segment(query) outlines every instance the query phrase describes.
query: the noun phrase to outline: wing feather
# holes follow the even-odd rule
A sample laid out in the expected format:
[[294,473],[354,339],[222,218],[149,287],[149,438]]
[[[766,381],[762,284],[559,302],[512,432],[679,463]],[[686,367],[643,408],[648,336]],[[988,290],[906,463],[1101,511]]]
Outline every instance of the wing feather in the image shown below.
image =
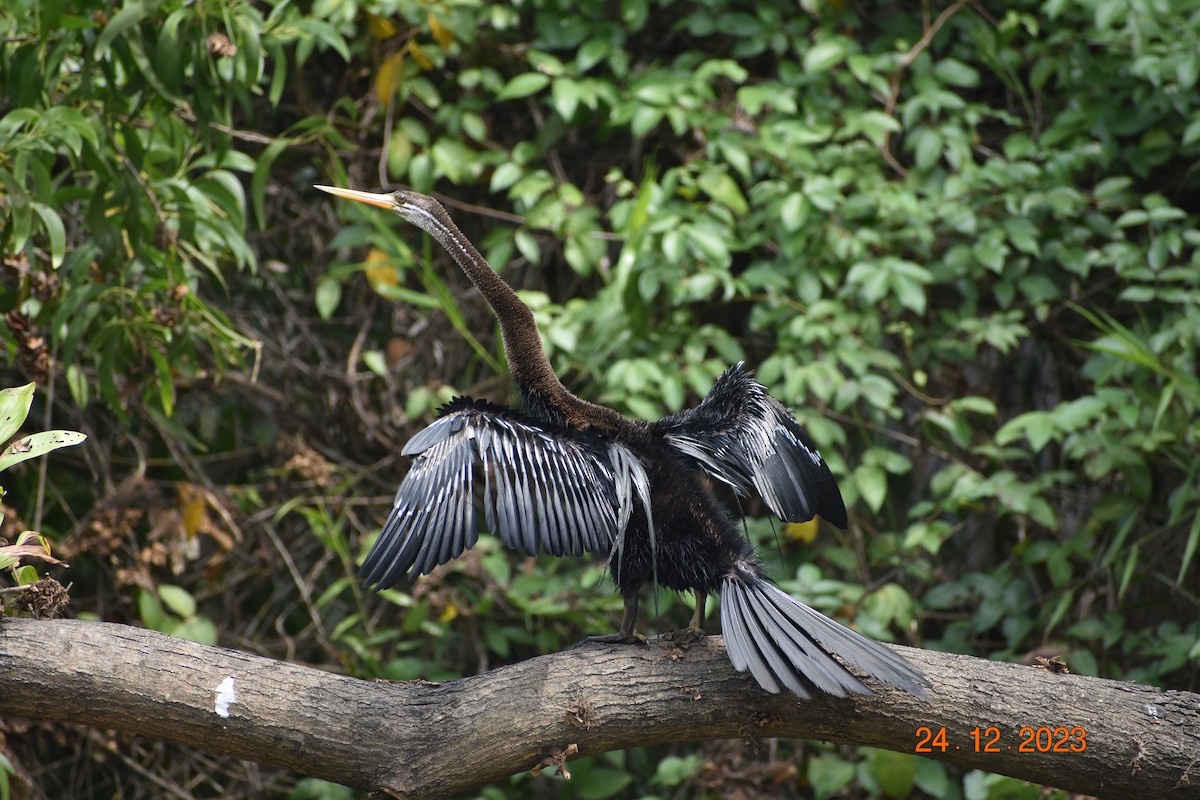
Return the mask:
[[[414,460],[397,492],[393,509],[359,573],[365,583],[383,589],[408,577],[423,574],[459,555],[476,543],[481,522],[476,508],[483,506],[482,524],[488,531],[498,534],[507,545],[535,555],[543,551],[557,555],[607,552],[619,538],[632,513],[632,503],[642,502],[649,514],[648,481],[639,461],[626,447],[569,429],[548,427],[490,403],[460,397],[445,407],[437,420],[411,438],[401,452]],[[483,475],[478,497],[475,473]]]
[[848,524],[845,506],[835,480],[811,439],[783,405],[779,404],[740,362],[721,375],[700,405],[655,423],[666,442],[714,479],[727,484],[743,496],[755,491],[775,514],[786,521],[803,522],[817,515],[843,528]]

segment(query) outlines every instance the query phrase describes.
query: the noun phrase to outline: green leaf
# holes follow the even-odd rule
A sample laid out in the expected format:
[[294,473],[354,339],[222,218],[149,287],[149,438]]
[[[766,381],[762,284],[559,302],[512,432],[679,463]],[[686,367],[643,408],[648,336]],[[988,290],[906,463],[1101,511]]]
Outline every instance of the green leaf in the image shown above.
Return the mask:
[[1057,433],[1054,419],[1049,413],[1041,411],[1031,411],[1019,415],[1000,428],[995,435],[996,444],[1007,444],[1016,440],[1022,436],[1027,438],[1034,452],[1040,452]]
[[719,169],[710,169],[701,174],[698,181],[699,186],[714,199],[726,206],[737,215],[743,216],[749,213],[749,206],[737,183],[726,171]]
[[942,81],[957,87],[968,88],[974,88],[980,84],[980,73],[972,67],[953,58],[941,58],[935,63],[933,71],[935,76]]
[[32,402],[36,386],[32,382],[23,386],[0,390],[0,443],[5,443],[20,430],[28,415]]
[[611,51],[611,44],[603,38],[593,38],[583,43],[576,54],[576,69],[581,73],[587,72]]
[[912,793],[918,759],[915,755],[873,748],[869,750],[868,760],[872,773],[887,797],[898,798],[909,797]]
[[81,408],[85,407],[89,400],[89,383],[85,373],[77,363],[72,362],[66,366],[65,375],[69,391],[75,404]]
[[653,780],[655,784],[668,787],[677,786],[689,779],[697,772],[701,765],[701,760],[699,756],[694,754],[686,757],[672,756],[666,756],[659,762]]
[[384,378],[387,374],[387,367],[386,360],[382,352],[378,350],[367,350],[362,353],[363,363],[375,374]]
[[16,464],[60,448],[79,444],[86,439],[86,435],[78,432],[61,430],[53,430],[36,433],[13,442],[0,453],[0,472]]
[[807,220],[809,215],[810,207],[803,194],[796,192],[787,196],[780,208],[780,221],[785,229],[790,232],[800,230]]
[[848,786],[855,777],[856,768],[855,764],[835,754],[829,753],[823,753],[808,759],[807,772],[808,779],[818,797],[828,797],[840,792]]
[[1185,147],[1191,145],[1200,140],[1200,114],[1197,114],[1184,131],[1181,142]]
[[526,97],[540,91],[550,83],[550,77],[541,73],[532,72],[516,76],[507,83],[496,96],[497,102]]
[[923,315],[926,308],[926,296],[924,284],[902,274],[894,274],[891,278],[894,292],[901,305],[911,310],[918,315]]
[[516,163],[509,161],[498,166],[493,173],[489,186],[489,191],[493,193],[498,193],[507,189],[517,182],[522,176],[523,172],[522,168]]
[[[1183,551],[1177,576],[1177,586],[1183,587],[1185,575],[1186,576],[1200,546],[1200,511],[1196,512],[1193,519]],[[1200,647],[1200,641],[1196,644]]]
[[342,294],[342,285],[337,279],[329,278],[323,278],[318,280],[315,292],[315,303],[318,313],[323,320],[329,320],[339,304]]
[[50,246],[51,268],[57,270],[63,262],[66,249],[66,233],[61,217],[53,208],[42,203],[34,202],[32,208],[40,218],[46,231]]
[[216,627],[212,621],[204,616],[192,616],[185,619],[170,630],[170,635],[213,646],[218,643],[218,635]]
[[580,92],[579,85],[574,79],[567,77],[560,77],[555,79],[551,88],[552,99],[555,109],[564,121],[569,121],[573,118],[580,99]]
[[997,407],[994,401],[988,398],[973,396],[968,396],[951,401],[948,408],[982,414],[989,416],[995,416],[997,413]]
[[140,22],[145,15],[146,9],[143,3],[138,0],[133,0],[125,3],[121,11],[114,15],[97,38],[94,50],[94,56],[96,60],[102,59],[107,55],[113,41],[130,28]]
[[886,135],[890,133],[899,133],[902,129],[900,122],[893,116],[882,111],[872,109],[863,112],[858,118],[859,127],[868,138],[877,146],[881,146]]
[[887,494],[887,475],[883,468],[873,465],[861,465],[854,470],[854,480],[861,496],[871,510],[877,513],[881,509]]
[[155,366],[155,371],[159,392],[159,399],[165,415],[171,417],[173,412],[175,396],[172,366],[165,355],[152,346],[148,352]]
[[820,73],[830,69],[842,61],[846,54],[845,46],[838,40],[827,40],[818,43],[811,47],[805,54],[803,61],[804,70],[808,73]]
[[633,780],[633,776],[626,771],[603,767],[598,767],[587,771],[586,780],[581,780],[576,788],[576,795],[583,800],[604,800],[617,794],[626,788]]
[[141,622],[150,630],[162,631],[166,621],[164,609],[156,594],[149,590],[143,589],[138,592],[138,611]]
[[278,156],[292,144],[292,139],[278,139],[267,146],[257,160],[251,180],[251,200],[257,222],[260,229],[265,229],[268,223],[265,210],[265,196],[267,183],[273,166]]
[[1093,396],[1085,396],[1057,406],[1052,413],[1057,427],[1063,431],[1071,431],[1080,429],[1095,419],[1102,416],[1108,407],[1108,403],[1099,397]]
[[157,588],[159,598],[165,606],[179,616],[185,618],[195,616],[197,607],[194,597],[184,589],[178,586],[167,584],[160,584]]

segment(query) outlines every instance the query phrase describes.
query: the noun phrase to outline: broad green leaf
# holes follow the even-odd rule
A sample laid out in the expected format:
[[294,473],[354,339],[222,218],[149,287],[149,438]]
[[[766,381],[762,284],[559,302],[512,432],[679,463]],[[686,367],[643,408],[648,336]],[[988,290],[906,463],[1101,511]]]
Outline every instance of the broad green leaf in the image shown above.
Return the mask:
[[995,435],[995,441],[999,444],[1006,444],[1016,440],[1022,436],[1027,438],[1034,452],[1040,452],[1045,446],[1057,433],[1053,417],[1049,413],[1041,411],[1031,411],[1019,415],[1000,428]]
[[0,444],[7,443],[20,429],[28,415],[32,402],[36,386],[32,382],[23,386],[0,390]]
[[980,82],[979,71],[967,64],[954,58],[940,58],[934,66],[934,75],[944,82],[957,87],[970,88],[978,86]]
[[744,216],[749,212],[749,206],[736,181],[725,170],[711,169],[701,174],[698,181],[700,187],[714,199],[726,206],[737,215]]
[[604,767],[597,767],[587,771],[586,781],[580,781],[576,789],[576,795],[583,800],[604,800],[617,794],[626,788],[633,780],[633,776],[627,771]]
[[887,474],[881,467],[870,465],[861,465],[854,470],[855,483],[863,499],[872,511],[877,513],[881,509],[887,494]]
[[856,768],[855,764],[836,754],[827,752],[812,757],[807,760],[807,777],[817,795],[821,797],[833,796],[848,787],[854,779]]
[[15,440],[0,453],[0,471],[27,460],[60,448],[79,444],[86,439],[86,435],[78,432],[62,430],[53,430],[36,433]]
[[141,21],[146,13],[145,5],[139,0],[131,0],[123,5],[122,10],[116,13],[109,21],[97,39],[94,50],[94,56],[97,60],[105,58],[113,41],[119,36]]
[[77,363],[73,362],[67,365],[65,373],[67,384],[73,400],[81,409],[88,404],[90,391],[87,376]]
[[218,632],[213,622],[205,616],[198,615],[186,618],[171,628],[170,635],[213,646],[218,643]]
[[342,284],[336,279],[328,278],[318,280],[315,292],[315,303],[318,313],[322,319],[326,320],[330,319],[340,302],[342,294]]
[[363,363],[375,374],[381,377],[385,377],[387,373],[387,367],[386,360],[382,352],[377,350],[367,350],[362,353]]
[[816,73],[827,71],[842,61],[846,54],[845,47],[842,42],[834,40],[826,40],[813,45],[805,54],[803,62],[805,72]]
[[53,208],[42,203],[34,202],[32,207],[39,217],[46,232],[50,247],[50,261],[52,269],[57,270],[63,262],[66,248],[66,233],[61,217]]
[[874,776],[887,797],[898,798],[907,797],[911,795],[915,778],[918,756],[879,749],[870,749],[868,759]]
[[166,607],[181,617],[186,618],[194,616],[197,609],[196,602],[193,596],[184,589],[178,586],[167,584],[159,584],[157,588],[159,598]]
[[949,407],[958,410],[967,411],[992,416],[997,415],[997,407],[994,401],[988,398],[973,396],[958,398],[950,402]]
[[152,630],[162,631],[165,621],[165,612],[157,596],[152,590],[143,589],[138,592],[138,611],[141,622],[148,628]]
[[398,179],[407,174],[408,167],[414,154],[414,149],[412,141],[402,127],[398,127],[392,134],[387,149],[387,167],[389,176]]
[[492,193],[499,193],[509,188],[521,178],[523,170],[519,165],[511,161],[507,161],[496,168],[492,175],[489,188]]
[[551,89],[552,98],[555,109],[563,120],[568,122],[573,118],[580,99],[580,93],[579,84],[573,79],[569,77],[559,77],[554,79]]
[[550,77],[544,74],[533,72],[515,76],[506,84],[496,96],[496,101],[498,102],[526,97],[540,91],[550,83]]

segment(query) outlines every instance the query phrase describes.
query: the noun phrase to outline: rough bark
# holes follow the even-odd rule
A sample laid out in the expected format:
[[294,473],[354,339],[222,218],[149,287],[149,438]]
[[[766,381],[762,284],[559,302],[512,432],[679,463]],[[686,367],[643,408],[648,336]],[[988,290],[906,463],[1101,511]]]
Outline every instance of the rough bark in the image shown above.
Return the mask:
[[[402,798],[442,798],[571,756],[674,741],[737,737],[797,737],[876,746],[909,753],[926,737],[935,758],[1105,798],[1200,798],[1200,695],[1073,675],[961,656],[903,648],[904,655],[926,672],[935,687],[925,702],[884,686],[875,696],[805,701],[766,694],[728,665],[719,637],[710,637],[683,650],[665,641],[644,646],[593,645],[533,659],[447,684],[370,682],[226,649],[210,647],[132,627],[92,622],[0,619],[0,714],[75,722],[170,740]],[[1086,735],[1080,752],[1038,752],[1038,728],[1080,728]],[[980,746],[988,743],[995,726],[998,752],[977,752],[972,729],[981,729]],[[945,753],[935,735],[944,728]],[[1041,735],[1041,744],[1053,744],[1054,735]],[[1028,738],[1035,753],[1019,750]]]

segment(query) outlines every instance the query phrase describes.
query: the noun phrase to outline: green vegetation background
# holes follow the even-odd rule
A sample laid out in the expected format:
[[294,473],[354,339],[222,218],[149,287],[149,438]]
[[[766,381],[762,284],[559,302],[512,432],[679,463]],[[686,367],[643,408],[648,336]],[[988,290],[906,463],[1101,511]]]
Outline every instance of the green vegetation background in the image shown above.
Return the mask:
[[[743,358],[807,426],[828,457],[852,511],[849,532],[797,525],[777,530],[750,504],[748,524],[786,589],[877,638],[1019,662],[1060,652],[1073,671],[1196,691],[1200,682],[1200,384],[1196,373],[1199,324],[1200,3],[1195,0],[892,3],[599,0],[318,0],[314,2],[9,0],[0,11],[0,299],[4,387],[38,381],[32,425],[84,431],[89,441],[6,474],[5,538],[38,527],[70,563],[71,615],[126,622],[365,677],[448,679],[561,648],[614,625],[621,605],[593,562],[522,559],[489,541],[410,590],[365,594],[352,577],[406,467],[399,448],[454,393],[513,401],[491,314],[442,251],[394,217],[317,194],[315,181],[369,189],[404,184],[443,195],[462,226],[537,312],[555,367],[574,390],[638,416],[654,417],[696,401],[723,367]],[[901,754],[792,741],[756,749],[737,742],[634,751],[572,762],[573,781],[523,775],[483,797],[1038,797],[1038,788]],[[342,797],[339,788],[162,743],[64,725],[5,721],[3,756],[48,797]],[[685,624],[683,600],[662,595],[661,626]]]

